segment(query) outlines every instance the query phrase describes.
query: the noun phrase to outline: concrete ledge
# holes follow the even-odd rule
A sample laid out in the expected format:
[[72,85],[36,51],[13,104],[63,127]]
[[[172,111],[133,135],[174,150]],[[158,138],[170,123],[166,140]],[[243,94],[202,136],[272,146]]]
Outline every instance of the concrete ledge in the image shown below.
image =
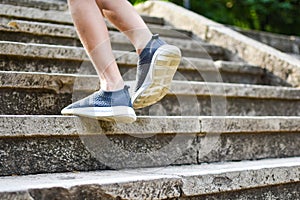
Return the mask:
[[70,116],[13,116],[0,116],[0,124],[2,128],[0,132],[1,160],[0,175],[50,173],[72,171],[87,171],[94,170],[145,167],[154,167],[172,165],[180,165],[230,161],[235,160],[248,160],[268,158],[276,158],[300,156],[298,145],[300,141],[299,117],[220,117],[138,117],[137,123],[129,124],[117,124]]
[[[299,158],[290,158],[286,159],[275,159],[256,161],[246,161],[234,163],[211,164],[200,166],[195,166],[179,167],[178,173],[170,167],[162,170],[158,173],[165,175],[172,174],[180,175],[183,179],[183,194],[186,196],[195,196],[203,194],[223,192],[248,188],[252,188],[262,186],[269,186],[276,182],[279,184],[290,182],[299,182],[299,162]],[[283,174],[287,174],[293,178],[289,179],[285,179]]]
[[[78,47],[62,46],[56,45],[34,44],[21,43],[17,42],[0,41],[1,50],[0,51],[0,55],[6,56],[25,57],[20,62],[24,63],[25,59],[53,59],[46,62],[53,62],[54,59],[59,60],[83,62],[89,60],[83,48]],[[260,77],[264,74],[263,70],[257,67],[239,63],[238,65],[232,62],[224,62],[218,61],[215,66],[212,60],[196,58],[184,57],[178,70],[197,70],[200,72],[209,71],[216,72],[220,70],[224,72],[232,72],[239,73],[254,74]],[[113,51],[119,65],[136,66],[137,60],[137,55],[134,53],[122,51]],[[114,33],[112,39],[115,44],[120,44],[124,43],[124,37],[118,33]],[[205,49],[207,47],[203,46],[204,48],[197,51],[189,51],[193,54],[196,54],[200,57],[209,57],[209,56]],[[182,40],[178,40],[177,44],[181,43],[181,44],[187,48],[194,48],[192,42],[187,42],[186,41],[184,45]],[[218,56],[221,52],[218,50],[214,52],[212,49],[211,53]],[[58,66],[54,66],[52,70],[58,68]],[[93,69],[88,73],[95,73]],[[13,63],[8,64],[13,68]],[[9,62],[13,62],[13,59],[9,59]],[[64,68],[67,66],[59,66],[60,68]],[[37,65],[41,66],[41,62]],[[15,70],[13,69],[7,69],[10,70]],[[34,68],[36,66],[31,66]],[[39,69],[35,69],[35,71]],[[81,63],[77,64],[80,65]],[[92,66],[89,67],[93,68]]]
[[[39,23],[30,23],[29,27],[27,26],[23,27],[23,25],[16,21],[12,21],[10,24],[19,28],[4,27],[0,27],[1,34],[0,39],[8,41],[28,43],[49,44],[63,46],[82,46],[77,36],[75,31],[73,27],[62,25],[53,25],[45,27]],[[181,39],[173,38],[168,38],[162,37],[167,43],[172,44],[177,46],[181,49],[183,56],[188,57],[194,57],[211,59],[218,60],[227,60],[224,52],[223,48],[203,43],[190,40],[190,38]],[[113,50],[131,51],[135,50],[133,46],[124,34],[114,31],[110,31],[110,38]],[[165,30],[164,31],[165,32],[170,34],[162,34],[169,36],[172,34]],[[163,32],[163,30],[158,31]]]
[[55,23],[64,24],[69,24],[69,25],[73,24],[72,18],[68,12],[69,11],[65,11],[45,10],[41,10],[37,8],[33,8],[18,6],[9,5],[5,4],[1,4],[0,16],[12,19],[23,19],[39,21]]
[[0,30],[10,32],[26,33],[30,33],[36,35],[46,35],[55,37],[79,38],[78,37],[76,31],[74,27],[75,26],[69,25],[55,24],[39,22],[28,21],[20,20],[12,20],[5,26],[0,27]]
[[88,60],[88,57],[85,52],[83,48],[77,47],[73,47],[54,45],[40,44],[42,45],[36,44],[30,44],[14,42],[0,41],[1,50],[0,55],[4,55],[19,56],[23,54],[23,56],[25,56],[39,58],[63,59],[76,60]]
[[236,97],[253,98],[276,99],[300,99],[300,90],[295,88],[283,87],[266,86],[254,85],[238,84],[222,83],[212,83],[192,82],[174,81],[174,83],[171,87],[170,91],[174,94],[179,95],[202,95],[213,96]]
[[[137,173],[109,171],[110,172],[95,172],[72,174],[72,173],[34,176],[21,177],[25,179],[19,181],[20,184],[28,184],[29,188],[21,187],[18,192],[12,188],[8,192],[8,184],[4,189],[1,184],[2,189],[0,196],[4,198],[13,198],[27,197],[24,199],[41,199],[42,196],[47,199],[56,198],[86,199],[87,196],[90,199],[114,199],[118,198],[127,199],[144,199],[146,196],[153,199],[163,199],[175,197],[180,197],[180,185],[182,185],[181,181],[175,176],[171,176],[155,174],[137,174]],[[35,187],[40,181],[44,183],[39,187]],[[61,184],[56,185],[56,181],[61,180]],[[42,181],[43,178],[46,181]],[[29,183],[31,179],[31,185]]]
[[[253,85],[237,84],[220,83],[181,81],[173,81],[170,90],[169,95],[184,96],[209,96],[236,97],[251,98],[274,99],[300,100],[300,90],[295,88]],[[100,85],[98,77],[95,75],[80,75],[58,74],[31,72],[10,72],[2,71],[0,74],[0,88],[29,89],[36,90],[34,89],[50,90],[55,91],[57,94],[62,93],[71,93],[74,91],[84,91],[89,92],[98,90]],[[129,81],[125,83],[133,89],[136,82],[132,81]]]
[[[72,171],[84,171],[142,167],[151,167],[164,166],[172,164],[195,164],[197,161],[197,153],[194,145],[197,133],[199,130],[199,120],[190,118],[181,119],[160,117],[158,118],[140,118],[136,123],[128,125],[103,122],[94,120],[71,117],[53,116],[23,116],[23,120],[19,118],[25,125],[16,124],[11,121],[15,126],[15,136],[10,137],[0,136],[1,154],[1,159],[0,176],[16,174],[25,174],[50,173]],[[31,123],[41,123],[41,128]],[[36,126],[35,130],[30,128],[25,126]],[[29,130],[32,134],[26,134]],[[48,126],[43,128],[43,124]],[[9,115],[5,118],[9,119]],[[177,131],[182,132],[177,134]],[[23,131],[23,133],[17,131]]]
[[61,1],[37,0],[17,0],[19,1],[11,0],[0,0],[0,4],[7,4],[17,6],[22,6],[26,7],[37,8],[43,10],[49,10],[66,11],[68,8],[67,3]]
[[[138,115],[181,116],[218,115],[222,116],[226,115],[233,116],[299,116],[300,91],[296,88],[235,84],[183,81],[173,81],[169,93],[158,103],[146,108],[142,109],[136,111]],[[86,96],[99,89],[99,80],[97,76],[71,75],[23,72],[0,72],[0,96],[1,101],[0,114],[59,114],[61,109],[73,102]],[[129,81],[125,83],[130,86],[132,94],[135,85],[135,81]]]
[[[38,44],[14,42],[4,41],[0,41],[1,50],[0,55],[10,55],[21,56],[21,55],[30,57],[41,58],[63,59],[72,60],[77,60],[81,61],[88,60],[88,57],[82,47],[76,47],[56,45]],[[114,54],[120,63],[120,59],[122,59],[122,56],[129,55],[134,55],[125,60],[136,64],[137,58],[137,54],[123,51],[114,51]],[[198,55],[201,59],[201,56],[209,59],[210,57],[208,53],[205,48],[201,49],[201,48],[196,51],[190,51]],[[123,36],[120,37],[112,37],[113,42],[118,43],[124,43]],[[219,49],[217,48],[218,53],[216,52],[211,52],[213,57],[214,53],[219,54]],[[183,44],[181,40],[179,43]],[[126,44],[126,39],[125,42]],[[129,63],[124,63],[127,64]]]
[[295,132],[295,133],[300,131],[300,127],[299,120],[300,122],[300,117],[281,117],[277,116],[271,117],[273,116],[263,117],[240,117],[236,116],[226,117],[219,117],[213,116],[215,117],[200,117],[201,129],[201,133],[231,133],[229,134],[236,133],[253,133],[257,134],[261,133],[282,132]]
[[247,64],[248,63],[237,62],[221,61],[217,61],[213,63],[215,64],[215,65],[221,72],[223,71],[237,73],[241,73],[254,74],[258,76],[264,75],[264,70],[260,67],[255,66]]
[[299,55],[300,53],[300,37],[294,36],[290,36],[278,34],[274,34],[274,33],[260,31],[250,30],[243,30],[237,27],[233,27],[233,29],[245,35],[258,41],[273,47],[279,50],[287,53]]
[[186,199],[192,200],[190,199],[196,200],[197,198],[206,199],[216,199],[214,200],[221,199],[248,199],[255,200],[270,199],[274,198],[278,199],[293,200],[298,198],[298,191],[299,183],[289,183],[291,184],[272,185],[274,186],[267,187],[263,187],[247,189],[246,190],[234,191],[227,192],[215,194],[202,195],[194,198],[186,197],[188,198],[183,198],[180,200],[188,200]]
[[[13,20],[9,22],[7,26],[3,25],[0,29],[2,31],[24,33],[29,33],[40,36],[43,35],[59,37],[72,38],[78,38],[75,29],[72,25],[52,24],[50,23],[38,22],[19,20]],[[162,36],[169,37],[187,39],[191,39],[188,37],[192,34],[187,31],[183,30],[175,29],[169,26],[164,26],[152,24],[147,25],[153,33],[157,33],[161,35]],[[116,29],[113,25],[106,20],[106,24],[109,30],[115,31]]]
[[[168,134],[198,134],[201,132],[200,127],[200,122],[198,117],[161,117],[157,116],[145,117],[140,116],[136,122],[132,124],[119,124],[107,122],[72,116],[63,116],[27,115],[21,116],[0,115],[0,123],[2,128],[0,132],[0,137],[25,137],[46,136],[44,137],[53,136],[71,136],[103,134],[108,135],[131,134],[135,135]],[[290,129],[296,128],[291,125]],[[37,124],[42,124],[42,126],[38,126]],[[297,118],[293,118],[294,120],[298,120]]]
[[87,75],[83,76],[79,75],[59,74],[48,73],[28,72],[10,72],[6,72],[0,73],[0,87],[5,88],[13,88],[38,90],[40,89],[46,91],[54,91],[59,94],[68,93],[72,93],[73,89],[81,91],[92,92],[100,89],[100,84],[98,76],[94,75]]
[[53,136],[70,136],[103,134],[108,135],[131,134],[137,135],[160,134],[198,134],[202,135],[216,133],[228,134],[245,133],[252,133],[256,134],[265,133],[300,133],[300,117],[214,117],[195,117],[173,116],[164,117],[162,116],[139,116],[137,121],[132,124],[118,124],[107,122],[72,116],[33,115],[0,115],[0,123],[2,128],[0,131],[0,137],[33,137],[40,136],[44,137]]
[[[0,64],[0,69],[10,71],[43,71],[57,73],[69,73],[92,74],[96,74],[96,73],[83,48],[77,47],[39,44],[29,44],[16,42],[0,41],[0,53],[3,57],[2,61]],[[221,61],[213,62],[213,60],[196,58],[184,57],[182,60],[175,78],[177,80],[186,80],[203,81],[203,80],[211,82],[217,81],[221,81],[220,73],[224,82],[242,83],[249,84],[256,84],[279,85],[288,86],[288,84],[276,77],[275,77],[267,71],[256,66],[253,66],[243,63]],[[131,67],[135,67],[138,59],[136,53],[121,51],[113,51],[117,62],[121,69],[121,73],[125,75],[125,80],[133,80],[136,76],[135,74],[136,70]],[[208,55],[205,49],[194,52],[199,56],[207,57]],[[120,37],[115,37],[115,42],[120,42]],[[217,56],[218,52],[211,52],[216,54]]]
[[32,8],[35,8],[43,10],[52,10],[61,11],[65,11],[69,8],[66,2],[49,0],[20,0],[16,1],[12,0],[0,0],[0,4],[6,4],[16,6],[20,6]]
[[127,170],[99,172],[74,173],[54,174],[45,174],[15,177],[4,177],[0,178],[1,182],[1,197],[10,198],[38,198],[42,196],[47,198],[60,197],[73,197],[80,192],[82,199],[87,197],[98,198],[103,198],[142,199],[147,196],[152,199],[162,199],[171,198],[190,197],[208,194],[217,194],[223,192],[237,192],[241,190],[255,188],[264,187],[271,188],[275,185],[292,184],[299,185],[299,173],[300,163],[299,158],[295,158],[263,160],[259,161],[250,161],[194,166],[182,166],[176,167],[158,168]]
[[239,55],[243,59],[252,64],[264,67],[271,71],[271,72],[292,84],[298,87],[300,86],[300,60],[299,60],[272,48],[247,37],[220,24],[214,22],[206,18],[184,9],[171,3],[159,1],[148,1],[143,4],[139,4],[136,8],[142,13],[158,17],[163,17],[174,26],[174,27],[191,31],[206,41],[216,45],[221,46]]
[[[48,22],[62,24],[66,24],[70,25],[73,24],[72,18],[71,17],[68,11],[47,10],[43,10],[36,8],[28,7],[16,6],[4,4],[0,4],[1,8],[0,12],[0,16],[11,19],[24,19],[34,21]],[[164,25],[164,19],[162,18],[152,17],[146,16],[142,16],[145,22],[148,23],[160,25]]]

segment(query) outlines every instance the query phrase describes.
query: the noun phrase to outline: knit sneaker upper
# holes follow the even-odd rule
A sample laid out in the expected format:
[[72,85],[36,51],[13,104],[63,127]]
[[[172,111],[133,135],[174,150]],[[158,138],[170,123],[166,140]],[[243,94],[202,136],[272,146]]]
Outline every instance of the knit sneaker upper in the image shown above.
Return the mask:
[[158,34],[154,34],[151,39],[143,50],[139,56],[139,59],[137,69],[137,84],[135,90],[136,91],[142,86],[147,75],[148,74],[152,59],[153,56],[157,49],[163,45],[166,44],[163,40],[159,39],[159,35]]
[[94,93],[85,98],[74,103],[66,107],[65,109],[81,108],[88,107],[108,107],[121,106],[125,106],[132,107],[130,96],[128,90],[129,86],[125,86],[124,89],[116,91],[110,92],[101,90]]

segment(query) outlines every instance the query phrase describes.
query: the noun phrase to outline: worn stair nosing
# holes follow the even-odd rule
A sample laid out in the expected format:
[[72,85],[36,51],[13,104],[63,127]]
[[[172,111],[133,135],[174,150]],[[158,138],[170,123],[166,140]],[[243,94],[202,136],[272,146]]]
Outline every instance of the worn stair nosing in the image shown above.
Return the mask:
[[[300,89],[287,87],[264,86],[258,85],[234,84],[228,83],[183,81],[173,81],[168,95],[199,96],[209,96],[234,97],[268,99],[275,99],[298,100],[300,99]],[[98,75],[81,75],[59,74],[50,73],[26,72],[0,71],[0,88],[5,88],[36,89],[51,90],[57,93],[72,93],[75,91],[83,91],[90,92],[98,90],[100,86]],[[135,81],[126,81],[126,84],[134,88]]]
[[[0,46],[2,47],[0,50],[0,55],[6,56],[10,56],[29,57],[37,59],[46,59],[69,60],[73,60],[81,62],[90,61],[86,53],[82,47],[75,47],[55,45],[40,44],[24,43],[16,42],[0,41]],[[264,70],[261,68],[256,66],[252,66],[244,63],[228,62],[224,61],[218,61],[214,62],[213,60],[185,57],[184,57],[181,62],[179,69],[186,70],[197,70],[201,75],[201,72],[209,71],[219,73],[219,71],[251,74],[262,75],[264,74]],[[115,57],[118,64],[122,65],[132,66],[136,66],[138,59],[137,53],[122,51],[113,51]],[[233,65],[229,68],[228,65]]]
[[[254,161],[247,161],[185,166],[177,166],[161,168],[137,169],[125,170],[71,173],[61,173],[45,174],[11,177],[1,177],[0,180],[1,187],[0,194],[14,197],[33,194],[36,191],[41,193],[53,190],[52,194],[57,194],[64,189],[67,194],[85,188],[86,192],[98,185],[98,189],[112,197],[131,198],[142,198],[144,194],[151,195],[151,198],[166,198],[179,197],[183,196],[187,197],[248,189],[290,183],[299,184],[300,179],[299,177],[300,159],[297,157],[293,158],[269,159]],[[127,192],[129,187],[132,192]],[[149,194],[150,187],[152,192]]]
[[[175,39],[163,38],[169,43],[178,46],[181,50],[183,54],[187,54],[187,56],[192,57],[196,57],[193,55],[198,55],[213,60],[212,56],[219,55],[223,55],[224,53],[222,48],[214,46],[207,44],[195,44],[191,41],[183,41],[180,39]],[[8,54],[13,54],[8,52],[7,51],[11,50],[7,47],[13,48],[15,46],[31,48],[35,49],[43,47],[48,49],[53,50],[58,48],[63,49],[70,51],[70,47],[74,51],[78,51],[82,54],[85,54],[83,47],[70,46],[66,46],[58,44],[47,44],[27,43],[11,41],[0,41],[0,46],[4,46],[0,54],[5,54],[6,51]],[[132,46],[125,36],[120,33],[116,32],[110,32],[111,40],[112,44],[116,45],[125,45],[129,48]],[[81,55],[81,57],[70,58],[68,59],[81,60],[85,60],[89,57]],[[47,57],[47,55],[42,56],[38,54],[34,55],[28,54],[27,56],[43,57]],[[15,49],[14,53],[17,54],[16,49]],[[132,52],[135,49],[132,47]]]
[[[83,47],[66,46],[60,45],[41,44],[31,43],[26,43],[7,41],[0,41],[0,45],[2,46],[0,53],[0,55],[8,55],[25,56],[39,58],[49,58],[58,59],[75,60],[82,61],[89,60],[89,59]],[[123,55],[130,54],[135,55],[136,59],[132,59],[137,62],[137,55],[134,53],[127,52],[123,51],[119,51],[113,50],[114,54],[117,59]],[[65,56],[61,54],[63,53],[66,54],[67,52],[72,53],[73,53],[73,55],[69,55]],[[44,51],[41,50],[44,49]]]
[[[20,20],[11,20],[7,26],[3,24],[1,28],[0,26],[0,31],[8,32],[8,33],[12,32],[21,33],[26,33],[38,36],[45,36],[63,38],[79,39],[77,35],[76,31],[74,27],[69,25],[53,24],[46,23],[40,22],[35,22]],[[166,42],[175,44],[179,47],[184,49],[207,48],[212,46],[216,49],[215,51],[221,54],[223,53],[223,49],[220,47],[206,43],[193,40],[187,36],[174,30],[170,27],[163,27],[155,25],[147,25],[153,33],[157,33],[162,32],[161,36]],[[125,35],[119,32],[115,31],[115,29],[110,23],[106,22],[109,29],[113,29],[110,31],[110,35],[112,42],[115,42],[131,44]],[[171,37],[173,33],[174,37]]]
[[[108,135],[131,134],[138,135],[161,134],[165,135],[174,134],[199,134],[200,130],[200,123],[198,117],[177,117],[175,116],[171,117],[167,116],[153,117],[140,116],[136,122],[131,124],[127,124],[108,122],[73,116],[51,115],[0,115],[1,125],[3,127],[0,132],[0,137],[9,137],[56,136],[69,136],[88,135],[103,134]],[[35,126],[29,125],[32,124],[47,124],[48,126]],[[50,126],[54,128],[49,129]],[[21,124],[17,125],[20,121]]]
[[0,123],[1,127],[0,134],[0,138],[15,137],[38,137],[68,136],[91,135],[99,134],[112,135],[128,134],[135,135],[161,134],[166,135],[172,134],[197,135],[202,135],[214,133],[224,134],[249,133],[253,134],[270,133],[300,133],[300,117],[282,117],[278,116],[270,117],[220,117],[214,116],[210,117],[200,116],[202,117],[176,116],[139,116],[137,121],[132,124],[124,124],[101,121],[73,116],[49,115],[0,115]]
[[221,118],[197,117],[193,118],[187,117],[139,117],[136,123],[126,125],[104,122],[76,117],[52,116],[5,116],[0,119],[5,125],[0,131],[5,132],[0,139],[2,160],[0,174],[4,176],[15,174],[21,175],[25,174],[48,173],[64,172],[68,171],[107,170],[107,166],[114,169],[127,168],[196,164],[240,160],[251,160],[256,159],[290,157],[300,155],[297,145],[299,141],[299,118],[290,118],[286,117],[272,118]]
[[[10,18],[14,18],[32,20],[47,22],[51,22],[63,24],[73,24],[73,22],[71,16],[68,11],[47,10],[43,10],[36,8],[17,6],[5,4],[0,4],[1,6],[0,12],[0,16],[5,16]],[[164,19],[162,18],[152,17],[146,16],[142,16],[143,20],[147,23],[158,24],[163,25],[164,23]]]
[[[3,25],[0,27],[0,31],[9,32],[28,33],[39,36],[51,36],[69,38],[78,39],[75,29],[72,25],[54,24],[43,22],[32,21],[20,20],[11,20],[7,25]],[[188,33],[185,34],[183,30],[174,29],[169,26],[164,26],[149,24],[148,26],[150,30],[154,33],[158,33],[162,36],[175,38],[178,39],[190,39]],[[109,30],[113,31],[117,30],[113,25],[106,20],[106,24]],[[54,29],[56,31],[50,31]]]
[[17,0],[19,1],[11,0],[1,0],[0,3],[0,4],[4,4],[16,6],[31,7],[32,7],[43,10],[49,10],[64,11],[68,9],[67,3],[66,3],[59,1],[40,0],[31,1],[25,0]]
[[98,79],[97,75],[84,75],[62,74],[49,73],[31,72],[18,72],[6,71],[0,74],[0,88],[5,88],[34,89],[41,89],[45,91],[49,90],[58,93],[72,93],[73,89],[83,91],[92,92],[100,89],[99,79]]

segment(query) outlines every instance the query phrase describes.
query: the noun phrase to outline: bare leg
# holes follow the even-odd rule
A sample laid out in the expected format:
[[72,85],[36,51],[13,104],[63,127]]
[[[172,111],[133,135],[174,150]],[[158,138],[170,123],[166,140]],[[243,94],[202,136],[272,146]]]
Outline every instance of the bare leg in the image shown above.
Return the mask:
[[[107,92],[103,91],[97,92],[83,99],[68,106],[62,110],[62,114],[72,114],[99,119],[114,120],[119,120],[125,122],[131,122],[136,120],[136,116],[134,111],[132,105],[136,108],[140,108],[151,105],[165,96],[181,59],[180,51],[176,46],[168,45],[157,36],[153,36],[149,29],[130,3],[126,0],[68,0],[70,9],[74,23],[81,41],[96,69],[101,81],[101,89],[115,92]],[[136,48],[137,53],[141,53],[137,69],[137,86],[132,100],[127,87],[124,87],[124,83],[113,54],[109,37],[109,33],[104,20],[104,16],[108,18],[119,30],[125,34]],[[154,77],[153,74],[162,74]],[[164,61],[163,65],[160,61]]]
[[130,3],[126,0],[96,0],[96,1],[104,16],[110,20],[117,28],[127,36],[136,49],[136,52],[141,55],[137,66],[137,82],[134,95],[132,97],[133,108],[142,108],[153,104],[162,99],[167,93],[171,85],[172,80],[179,64],[180,63],[181,55],[180,49],[174,46],[167,44],[156,35],[154,37],[142,19]]
[[147,26],[131,4],[126,0],[96,0],[99,7],[102,11],[105,17],[110,21],[122,32],[126,35],[134,46],[138,54],[144,48],[151,38],[152,34]]
[[97,5],[95,0],[69,0],[69,6],[74,23],[81,41],[89,56],[93,63],[100,78],[101,88],[104,90],[110,91],[122,89],[124,86],[124,82],[118,68],[117,64],[113,55],[108,32],[103,16],[100,10]]

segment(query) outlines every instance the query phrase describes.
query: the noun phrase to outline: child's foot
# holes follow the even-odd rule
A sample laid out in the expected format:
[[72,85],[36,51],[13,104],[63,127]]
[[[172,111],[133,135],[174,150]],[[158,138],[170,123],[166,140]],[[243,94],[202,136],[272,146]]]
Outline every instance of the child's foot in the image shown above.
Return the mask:
[[100,120],[121,122],[122,123],[131,123],[136,120],[136,116],[131,103],[130,96],[128,90],[128,86],[125,86],[124,89],[112,92],[105,91],[101,90],[96,92],[91,95],[68,106],[60,112],[64,115],[75,115],[87,117],[96,119]]
[[167,93],[171,84],[174,75],[181,60],[181,54],[180,49],[175,46],[169,45],[160,39],[158,35],[153,35],[152,38],[140,54],[137,69],[137,83],[135,93],[132,98],[132,103],[134,108],[142,108],[153,104],[157,102],[163,98]]

